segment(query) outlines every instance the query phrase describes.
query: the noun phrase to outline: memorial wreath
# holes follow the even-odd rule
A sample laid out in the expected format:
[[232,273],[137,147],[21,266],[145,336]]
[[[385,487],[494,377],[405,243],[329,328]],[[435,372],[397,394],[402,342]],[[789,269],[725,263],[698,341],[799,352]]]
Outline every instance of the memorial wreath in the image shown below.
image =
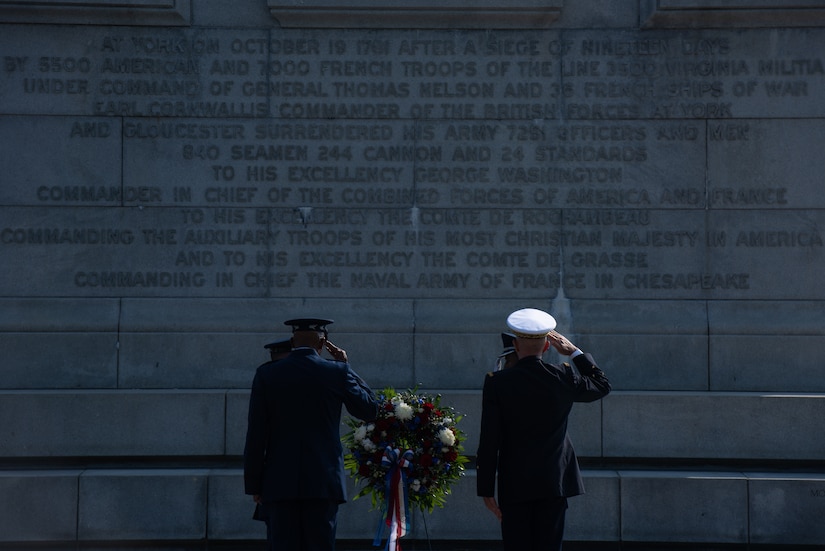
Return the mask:
[[381,508],[381,516],[374,544],[380,545],[384,524],[390,528],[387,548],[395,551],[398,539],[409,531],[410,509],[417,508],[423,512],[432,512],[435,507],[443,507],[454,483],[463,476],[467,459],[462,455],[464,434],[457,426],[462,417],[452,407],[441,405],[441,396],[422,394],[416,390],[398,391],[388,387],[378,394],[379,410],[376,420],[367,422],[348,417],[346,423],[351,430],[341,438],[349,450],[344,459],[346,469],[363,485],[354,499],[369,495],[374,508]]

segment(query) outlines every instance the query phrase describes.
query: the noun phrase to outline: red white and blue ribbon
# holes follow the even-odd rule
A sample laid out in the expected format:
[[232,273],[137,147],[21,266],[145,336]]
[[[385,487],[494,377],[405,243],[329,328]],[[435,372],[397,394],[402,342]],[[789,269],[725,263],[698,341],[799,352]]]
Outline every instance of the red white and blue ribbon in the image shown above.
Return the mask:
[[407,493],[407,475],[412,466],[413,452],[409,449],[402,454],[399,449],[394,449],[387,447],[382,458],[382,466],[389,468],[385,479],[386,483],[385,494],[385,509],[382,513],[377,532],[373,544],[380,547],[384,525],[389,526],[389,534],[385,548],[388,551],[402,551],[398,540],[410,531],[410,522],[409,505]]

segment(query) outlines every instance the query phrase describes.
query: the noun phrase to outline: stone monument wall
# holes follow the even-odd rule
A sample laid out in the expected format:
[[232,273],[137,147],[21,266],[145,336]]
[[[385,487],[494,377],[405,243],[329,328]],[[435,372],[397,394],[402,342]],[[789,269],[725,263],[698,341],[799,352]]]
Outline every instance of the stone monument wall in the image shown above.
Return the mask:
[[[414,387],[438,392],[465,414],[466,454],[476,452],[482,379],[493,365],[507,313],[522,306],[547,309],[559,320],[559,329],[596,358],[615,386],[608,399],[576,408],[570,432],[586,467],[587,495],[571,500],[567,536],[570,541],[814,545],[825,541],[825,439],[825,363],[825,248],[825,6],[824,2],[627,0],[479,2],[416,0],[400,6],[375,0],[284,2],[274,0],[170,0],[166,2],[0,2],[0,351],[0,548],[32,543],[59,546],[259,540],[265,536],[243,492],[240,467],[249,384],[269,341],[288,337],[282,320],[306,315],[332,318],[331,335],[373,387]],[[477,497],[471,469],[444,509],[414,521],[413,539],[496,540],[500,535]],[[376,521],[363,499],[341,509],[340,539],[369,541]]]

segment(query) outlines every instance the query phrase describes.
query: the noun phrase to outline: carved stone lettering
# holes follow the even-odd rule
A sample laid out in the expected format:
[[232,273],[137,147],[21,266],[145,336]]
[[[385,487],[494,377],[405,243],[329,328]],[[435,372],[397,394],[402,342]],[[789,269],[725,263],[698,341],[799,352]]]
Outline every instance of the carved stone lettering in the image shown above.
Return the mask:
[[[483,297],[492,289],[500,296],[641,297],[752,297],[768,291],[781,275],[769,269],[751,273],[755,254],[768,266],[792,263],[796,254],[822,256],[820,226],[786,218],[783,210],[821,201],[791,169],[776,171],[770,179],[751,166],[752,150],[770,148],[781,125],[748,118],[768,104],[776,115],[822,117],[825,67],[811,44],[825,37],[782,31],[785,49],[766,58],[756,47],[770,31],[634,33],[569,31],[487,32],[317,32],[92,28],[82,44],[57,28],[55,36],[23,49],[23,27],[13,27],[2,38],[5,77],[0,83],[4,106],[15,116],[0,120],[3,143],[39,141],[46,127],[54,146],[11,156],[11,171],[30,175],[1,193],[5,207],[0,242],[4,256],[34,254],[33,261],[51,294],[87,296],[162,296],[179,288],[197,296],[299,296],[307,289],[326,289],[340,296],[412,297],[426,289],[428,296]],[[22,282],[4,275],[0,286],[9,296],[25,292]],[[786,292],[790,298],[817,292],[796,287]],[[825,126],[812,120],[809,133],[825,135]],[[102,147],[110,150],[110,165],[97,162]],[[770,227],[750,220],[752,212],[772,220]],[[35,124],[29,115],[62,114]],[[108,255],[86,255],[90,247],[104,247]],[[751,254],[743,266],[731,261]],[[87,170],[67,169],[80,162]]]

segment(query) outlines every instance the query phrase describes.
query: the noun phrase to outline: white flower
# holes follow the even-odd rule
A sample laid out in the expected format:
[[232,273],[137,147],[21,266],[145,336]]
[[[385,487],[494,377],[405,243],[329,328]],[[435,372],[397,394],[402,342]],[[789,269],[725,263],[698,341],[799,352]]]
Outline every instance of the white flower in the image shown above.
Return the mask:
[[442,443],[448,446],[451,446],[455,444],[455,435],[451,429],[447,428],[442,428],[437,434],[437,436]]
[[395,404],[395,412],[398,419],[402,421],[407,421],[412,419],[414,413],[412,407],[402,401]]
[[416,479],[414,479],[411,484],[411,489],[416,492],[420,490],[421,484],[420,480]]
[[353,437],[357,443],[365,439],[367,431],[367,427],[362,425],[355,430],[353,436]]
[[365,451],[370,452],[371,452],[376,450],[376,446],[372,441],[368,439],[364,439],[361,443]]

